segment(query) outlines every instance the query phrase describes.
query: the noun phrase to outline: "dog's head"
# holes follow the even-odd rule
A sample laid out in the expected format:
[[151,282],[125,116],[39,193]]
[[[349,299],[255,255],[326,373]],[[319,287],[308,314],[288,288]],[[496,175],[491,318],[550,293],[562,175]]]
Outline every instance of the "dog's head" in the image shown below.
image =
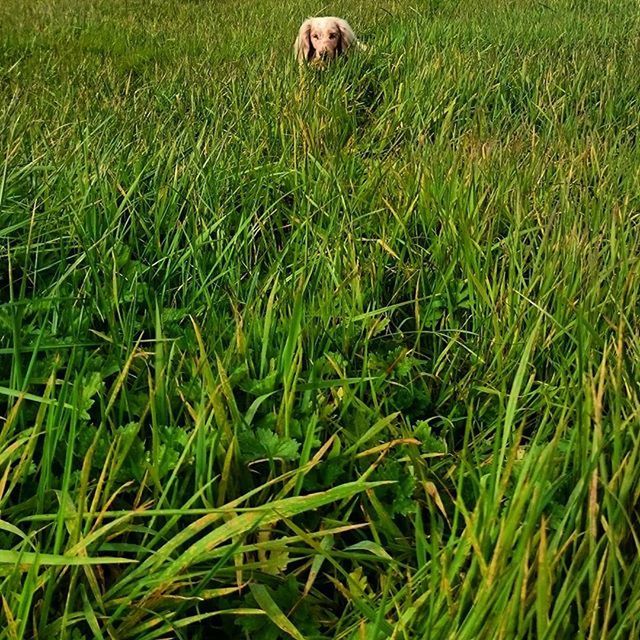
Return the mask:
[[355,42],[355,36],[352,29],[345,20],[334,17],[316,17],[307,19],[301,26],[294,46],[296,57],[299,62],[328,59],[332,59],[344,52]]

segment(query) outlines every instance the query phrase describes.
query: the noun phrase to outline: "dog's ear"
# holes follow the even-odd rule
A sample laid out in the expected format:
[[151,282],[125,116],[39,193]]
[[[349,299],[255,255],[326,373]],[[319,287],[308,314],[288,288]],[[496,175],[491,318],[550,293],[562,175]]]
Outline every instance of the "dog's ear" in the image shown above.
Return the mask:
[[302,63],[311,59],[315,52],[311,40],[311,32],[312,20],[308,18],[301,26],[297,37],[294,44],[294,48],[295,56],[299,63]]
[[335,21],[335,25],[339,32],[338,53],[342,53],[355,43],[356,37],[350,26],[345,20],[336,17]]

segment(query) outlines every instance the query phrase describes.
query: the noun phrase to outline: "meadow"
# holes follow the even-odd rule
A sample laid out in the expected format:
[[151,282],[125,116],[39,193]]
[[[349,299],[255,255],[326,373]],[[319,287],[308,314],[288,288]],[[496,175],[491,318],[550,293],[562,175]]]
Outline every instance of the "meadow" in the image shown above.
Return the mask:
[[[640,5],[634,0],[385,0],[341,0],[327,4],[264,0],[3,0],[0,9],[0,640],[319,639],[369,640],[640,639]],[[321,14],[344,16],[369,48],[321,69],[298,69],[291,46],[302,19]]]

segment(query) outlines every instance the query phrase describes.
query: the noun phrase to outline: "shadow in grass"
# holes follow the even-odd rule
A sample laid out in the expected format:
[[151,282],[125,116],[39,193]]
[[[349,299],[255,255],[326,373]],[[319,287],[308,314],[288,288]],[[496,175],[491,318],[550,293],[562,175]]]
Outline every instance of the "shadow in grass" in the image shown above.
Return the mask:
[[339,59],[325,65],[304,67],[301,71],[296,93],[300,120],[306,131],[309,148],[316,153],[336,153],[345,149],[353,149],[364,135],[375,119],[376,112],[382,103],[384,94],[383,86],[388,76],[388,67],[368,52],[358,52],[346,59]]

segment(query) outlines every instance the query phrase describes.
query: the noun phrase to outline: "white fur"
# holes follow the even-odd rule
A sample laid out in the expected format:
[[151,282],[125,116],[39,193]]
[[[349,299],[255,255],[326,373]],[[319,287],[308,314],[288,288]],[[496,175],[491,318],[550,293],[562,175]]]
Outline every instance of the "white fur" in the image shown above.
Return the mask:
[[354,45],[363,46],[359,44],[353,31],[349,24],[343,19],[331,16],[325,17],[315,17],[306,19],[301,26],[294,44],[294,54],[300,64],[325,59],[332,59],[347,52]]

